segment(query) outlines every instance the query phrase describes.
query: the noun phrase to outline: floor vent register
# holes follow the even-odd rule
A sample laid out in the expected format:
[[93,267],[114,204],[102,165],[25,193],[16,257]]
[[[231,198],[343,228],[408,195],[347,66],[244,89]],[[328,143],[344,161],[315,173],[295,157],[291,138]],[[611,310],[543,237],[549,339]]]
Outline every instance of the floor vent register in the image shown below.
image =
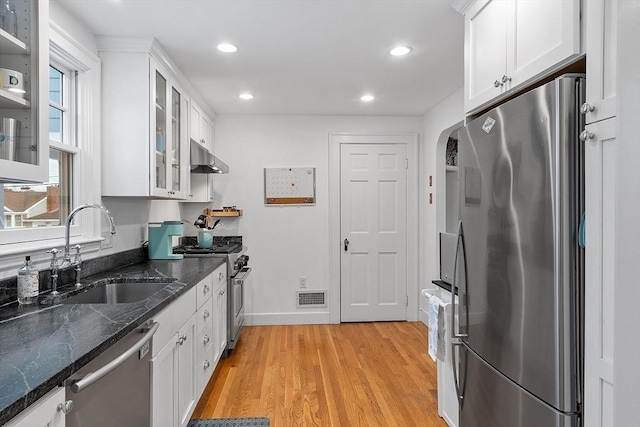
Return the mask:
[[297,291],[297,308],[312,308],[327,307],[326,290],[315,290],[313,291]]

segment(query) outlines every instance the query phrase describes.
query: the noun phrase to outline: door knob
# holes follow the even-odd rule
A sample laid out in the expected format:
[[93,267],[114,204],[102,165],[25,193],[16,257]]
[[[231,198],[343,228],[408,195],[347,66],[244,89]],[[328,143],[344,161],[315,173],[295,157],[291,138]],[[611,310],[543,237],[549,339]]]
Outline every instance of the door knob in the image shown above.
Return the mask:
[[344,241],[344,251],[347,251],[348,249],[349,244],[350,244],[349,240],[345,238]]

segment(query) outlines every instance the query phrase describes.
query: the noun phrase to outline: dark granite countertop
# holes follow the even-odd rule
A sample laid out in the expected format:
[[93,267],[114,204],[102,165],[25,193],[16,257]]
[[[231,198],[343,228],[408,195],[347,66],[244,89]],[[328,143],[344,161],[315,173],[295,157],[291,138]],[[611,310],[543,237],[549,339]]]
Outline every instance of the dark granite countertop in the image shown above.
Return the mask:
[[145,300],[136,303],[116,304],[72,304],[40,305],[33,307],[19,307],[15,304],[0,308],[0,400],[0,426],[5,423],[54,388],[61,385],[65,379],[169,304],[180,295],[197,284],[225,261],[225,257],[196,257],[179,260],[152,260],[118,268],[86,278],[92,280],[108,277],[142,278],[147,277],[169,277],[177,280]]

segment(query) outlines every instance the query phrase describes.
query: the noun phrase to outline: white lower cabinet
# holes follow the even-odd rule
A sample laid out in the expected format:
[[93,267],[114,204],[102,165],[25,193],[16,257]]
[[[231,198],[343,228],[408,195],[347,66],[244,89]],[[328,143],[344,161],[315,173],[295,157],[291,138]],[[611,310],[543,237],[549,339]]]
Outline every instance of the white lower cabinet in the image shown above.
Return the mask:
[[616,135],[616,119],[612,118],[585,126],[589,137],[585,142],[585,182],[586,186],[585,201],[586,231],[585,264],[585,383],[584,427],[605,427],[623,424],[615,424],[614,403],[615,388],[614,375],[614,337],[615,333],[614,320],[615,310],[614,303],[616,270],[615,269],[615,256],[616,236],[615,211],[617,190],[616,175],[617,144]]
[[196,318],[194,314],[151,361],[152,377],[152,426],[186,426],[195,407],[196,399],[196,385],[194,368],[196,353]]
[[160,326],[153,339],[151,366],[152,396],[152,418],[151,425],[155,427],[176,426],[186,426],[200,397],[213,373],[222,352],[226,344],[226,264],[222,264],[213,272],[155,317]]
[[214,318],[214,325],[216,341],[215,340],[213,351],[213,360],[217,364],[224,352],[227,345],[227,292],[226,273],[224,276],[224,283],[220,284],[214,293],[215,297]]
[[[226,271],[226,263],[216,269],[213,273],[198,286],[198,294],[199,298],[197,316],[197,340],[198,350],[195,369],[196,373],[196,390],[198,395],[202,394],[226,346],[226,292],[227,288]],[[213,290],[207,293],[204,292],[206,288]]]
[[32,427],[36,426],[41,427],[63,427],[66,425],[64,408],[66,403],[65,400],[65,389],[60,386],[44,396],[22,413],[5,425],[5,427]]

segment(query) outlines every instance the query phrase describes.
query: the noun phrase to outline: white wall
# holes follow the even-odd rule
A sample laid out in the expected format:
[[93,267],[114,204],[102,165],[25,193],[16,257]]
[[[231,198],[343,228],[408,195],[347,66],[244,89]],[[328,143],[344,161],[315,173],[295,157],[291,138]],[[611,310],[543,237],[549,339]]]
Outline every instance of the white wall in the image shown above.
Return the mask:
[[[230,174],[216,176],[216,207],[235,205],[244,211],[244,216],[234,220],[222,219],[220,230],[222,234],[240,233],[249,248],[250,266],[254,268],[246,287],[246,305],[247,321],[253,324],[315,323],[329,323],[329,311],[324,309],[297,309],[295,300],[299,277],[307,277],[307,289],[329,289],[329,133],[357,133],[422,132],[421,117],[302,116],[244,115],[221,115],[216,118],[215,136],[216,142],[216,155],[230,165]],[[316,205],[297,207],[268,207],[264,205],[264,167],[309,166],[316,167]]]
[[[463,88],[461,88],[431,110],[424,117],[424,136],[422,140],[421,154],[420,195],[421,199],[420,204],[421,208],[420,219],[421,229],[420,254],[420,290],[431,285],[431,281],[439,279],[439,254],[438,235],[439,231],[444,230],[444,206],[446,202],[444,196],[444,148],[449,133],[448,129],[464,119]],[[421,301],[419,317],[426,324],[426,302]],[[433,204],[429,204],[429,193],[433,193]],[[433,177],[433,186],[429,188],[429,176]],[[445,131],[444,140],[442,137]]]

